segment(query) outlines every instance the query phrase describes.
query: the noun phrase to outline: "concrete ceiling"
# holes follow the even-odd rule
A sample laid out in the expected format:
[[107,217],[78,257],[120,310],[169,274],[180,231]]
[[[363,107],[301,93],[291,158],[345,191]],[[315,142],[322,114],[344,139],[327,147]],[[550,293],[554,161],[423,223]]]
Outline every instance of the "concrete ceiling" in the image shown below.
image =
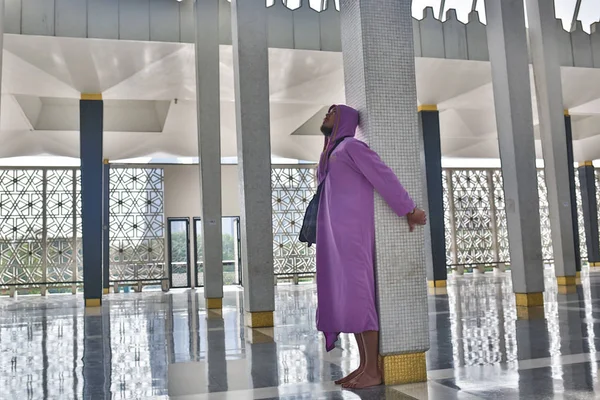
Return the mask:
[[[0,157],[48,155],[78,157],[78,100],[81,93],[103,93],[105,101],[105,157],[113,160],[143,157],[197,157],[194,56],[193,46],[179,43],[159,43],[6,35],[4,45],[0,131]],[[316,161],[323,145],[318,128],[325,109],[331,104],[345,101],[341,53],[270,49],[271,137],[273,157]],[[440,111],[443,153],[445,157],[494,158],[498,155],[490,65],[486,62],[418,58],[416,62],[418,98],[420,104],[438,104]],[[564,103],[573,116],[576,160],[600,158],[600,69],[563,68]],[[222,157],[236,156],[235,116],[232,47],[222,45],[220,59]],[[534,119],[537,124],[534,99]]]

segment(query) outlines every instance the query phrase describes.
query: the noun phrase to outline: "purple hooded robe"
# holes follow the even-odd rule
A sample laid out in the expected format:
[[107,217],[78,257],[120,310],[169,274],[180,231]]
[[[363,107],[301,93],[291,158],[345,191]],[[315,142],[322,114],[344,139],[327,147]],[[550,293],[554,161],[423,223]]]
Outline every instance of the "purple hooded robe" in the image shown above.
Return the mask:
[[[374,190],[378,192],[398,216],[405,216],[415,208],[415,204],[392,171],[365,143],[354,138],[359,119],[358,112],[348,106],[338,105],[333,132],[326,140],[317,173],[319,183],[324,182],[318,209],[316,255],[318,308],[317,313],[317,329],[325,334],[327,351],[332,351],[340,333],[358,333],[380,330],[376,305],[374,265],[375,245]],[[345,137],[328,158],[327,157],[334,143]]]

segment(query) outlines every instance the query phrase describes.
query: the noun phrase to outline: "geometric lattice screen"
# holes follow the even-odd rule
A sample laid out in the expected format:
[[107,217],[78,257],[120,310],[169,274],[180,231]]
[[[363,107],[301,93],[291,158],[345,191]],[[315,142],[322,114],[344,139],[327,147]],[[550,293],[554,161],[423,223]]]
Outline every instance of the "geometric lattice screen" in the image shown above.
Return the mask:
[[[510,256],[502,174],[500,169],[443,169],[443,191],[446,255],[447,266],[482,264],[510,263]],[[304,213],[315,189],[314,170],[307,168],[273,168],[272,173],[273,203],[273,219],[275,274],[282,275],[309,274],[315,272],[315,247],[308,248],[297,240]],[[537,177],[540,217],[540,227],[543,257],[546,262],[552,262],[553,253],[547,194],[543,169],[538,169]],[[576,178],[576,188],[581,258],[587,260],[587,252],[579,182]],[[597,197],[600,201],[600,174],[597,170]]]
[[315,274],[315,245],[308,248],[306,244],[299,242],[298,237],[302,224],[305,211],[315,192],[316,185],[315,180],[315,170],[311,168],[278,168],[274,167],[271,174],[272,188],[273,222],[273,231],[274,239],[273,244],[274,266],[274,274],[281,275]]
[[110,281],[117,281],[157,280],[164,277],[165,255],[164,196],[164,176],[163,169],[157,168],[128,168],[110,167],[110,210],[109,214],[110,222]]
[[[9,286],[32,287],[64,285],[82,283],[83,275],[81,236],[81,178],[79,168],[44,168],[14,169],[0,169],[0,287],[5,289]],[[164,255],[163,170],[153,168],[111,168],[110,178],[111,188],[111,280],[144,279],[157,279],[163,277]]]
[[58,169],[41,169],[0,169],[0,286],[17,285],[24,287],[38,287],[43,284],[51,285],[81,282],[79,253],[80,241],[78,237],[78,205],[77,199],[78,183],[78,170],[70,168]]
[[[478,264],[510,262],[507,224],[504,203],[503,183],[501,169],[469,169],[453,170],[449,169],[444,171],[444,192],[447,262],[448,266],[471,264]],[[543,169],[538,169],[537,175],[543,260],[552,262],[553,252],[547,193]],[[586,260],[587,256],[581,199],[578,179],[576,178],[578,218],[581,257]]]

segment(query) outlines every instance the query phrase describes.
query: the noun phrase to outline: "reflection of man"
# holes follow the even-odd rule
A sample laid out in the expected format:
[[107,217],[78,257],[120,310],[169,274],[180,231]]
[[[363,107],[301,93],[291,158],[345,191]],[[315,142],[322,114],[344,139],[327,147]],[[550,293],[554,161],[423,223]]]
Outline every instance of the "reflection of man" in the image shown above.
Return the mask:
[[423,225],[427,222],[425,212],[417,208],[395,175],[366,144],[354,138],[358,122],[358,112],[348,106],[340,105],[331,107],[323,122],[321,130],[325,136],[325,144],[318,168],[318,181],[323,183],[317,219],[317,291],[318,297],[317,328],[325,334],[327,351],[334,349],[339,333],[354,333],[360,353],[360,365],[358,369],[346,377],[336,382],[346,388],[363,388],[381,384],[381,374],[378,367],[378,316],[375,301],[374,266],[375,242],[374,203],[374,188],[381,195],[398,216],[407,216],[410,231],[417,225]]

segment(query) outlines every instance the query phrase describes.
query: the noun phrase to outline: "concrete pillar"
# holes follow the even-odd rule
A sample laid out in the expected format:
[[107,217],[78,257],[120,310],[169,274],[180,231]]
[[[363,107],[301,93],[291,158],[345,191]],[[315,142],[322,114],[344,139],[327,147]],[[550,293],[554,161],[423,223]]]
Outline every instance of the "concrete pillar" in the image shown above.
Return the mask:
[[263,0],[233,0],[231,4],[237,136],[238,158],[238,166],[241,190],[241,224],[244,304],[246,323],[250,328],[273,327],[274,295],[274,279],[271,186],[270,115],[269,108],[269,82],[266,8]]
[[[346,94],[347,103],[361,112],[358,138],[366,141],[394,171],[417,204],[427,210],[423,150],[423,140],[419,130],[416,93],[413,30],[410,0],[341,0],[341,28]],[[425,231],[422,227],[411,233],[379,195],[375,195],[376,255],[376,276],[380,325],[380,352],[384,382],[389,385],[427,380],[425,354],[429,347],[429,335],[428,331],[425,242]]]
[[108,160],[104,160],[103,168],[102,197],[103,201],[102,208],[103,206],[102,217],[102,256],[103,278],[103,294],[108,294],[110,290],[110,220],[109,216],[110,210],[110,165]]
[[103,210],[102,200],[103,178],[103,103],[101,94],[82,94],[80,104],[80,159],[81,163],[82,235],[82,240],[84,295],[86,307],[100,307],[103,291],[102,252]]
[[429,213],[429,223],[426,228],[430,232],[427,236],[431,242],[431,253],[431,259],[427,263],[427,279],[430,287],[445,287],[447,279],[446,253],[442,181],[443,175],[441,160],[440,125],[438,108],[434,105],[423,105],[418,107],[420,124],[423,137]]
[[513,289],[516,294],[517,305],[524,308],[543,305],[544,281],[540,226],[539,199],[537,188],[537,175],[535,161],[535,152],[527,44],[523,0],[498,1],[494,0],[486,0],[487,27],[499,145],[503,179],[510,252]]
[[554,2],[545,0],[527,0],[528,29],[533,63],[540,129],[545,169],[545,179],[547,188],[554,255],[555,273],[560,283],[575,284],[576,269],[569,175],[569,161],[563,115],[564,111],[557,34],[558,25],[555,17]]
[[596,186],[595,169],[591,161],[587,161],[579,164],[578,172],[580,183],[584,223],[588,253],[588,262],[591,267],[600,267],[600,237],[598,219],[598,208],[596,194]]
[[194,4],[196,33],[195,39],[196,59],[196,95],[200,176],[202,215],[202,236],[204,275],[204,291],[207,309],[222,309],[223,292],[221,182],[220,114],[219,47],[219,0],[196,0]]
[[[575,168],[572,133],[572,121],[570,116],[568,110],[564,110],[564,117],[565,135],[567,150],[567,161],[569,180],[569,184],[570,202],[574,250],[576,274],[576,276],[580,276],[581,266],[580,239],[579,237],[577,204],[575,178]],[[573,284],[572,279],[564,277],[566,278],[558,278],[559,286],[561,281],[565,282],[565,284]]]

